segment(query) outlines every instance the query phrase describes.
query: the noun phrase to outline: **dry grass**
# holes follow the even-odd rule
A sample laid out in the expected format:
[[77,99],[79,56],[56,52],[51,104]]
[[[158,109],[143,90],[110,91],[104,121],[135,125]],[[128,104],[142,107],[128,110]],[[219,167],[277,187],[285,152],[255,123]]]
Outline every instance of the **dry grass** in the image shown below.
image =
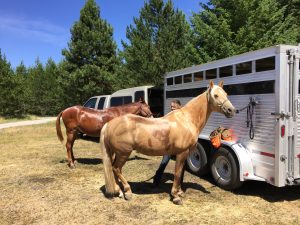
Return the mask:
[[105,198],[102,192],[104,183],[103,169],[99,147],[97,143],[78,140],[75,144],[74,150],[79,162],[76,169],[72,170],[67,167],[65,159],[66,153],[56,137],[54,123],[0,130],[0,224],[215,224],[300,224],[300,187],[275,188],[265,183],[253,182],[246,183],[239,191],[233,192],[225,191],[217,187],[207,178],[203,179],[186,172],[185,183],[186,195],[183,206],[176,206],[170,200],[169,194],[171,187],[173,161],[168,165],[164,178],[165,182],[159,189],[154,189],[148,179],[152,177],[160,162],[160,157],[146,157],[135,153],[126,164],[123,172],[130,182],[134,193],[133,199],[129,202],[122,199],[109,200]]

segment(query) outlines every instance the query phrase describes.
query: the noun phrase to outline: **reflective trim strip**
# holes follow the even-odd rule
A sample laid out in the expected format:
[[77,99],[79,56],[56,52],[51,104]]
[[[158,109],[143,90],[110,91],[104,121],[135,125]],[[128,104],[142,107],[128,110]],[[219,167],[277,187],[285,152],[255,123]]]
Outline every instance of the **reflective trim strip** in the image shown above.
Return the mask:
[[261,155],[270,157],[275,158],[275,154],[270,153],[266,152],[260,152]]

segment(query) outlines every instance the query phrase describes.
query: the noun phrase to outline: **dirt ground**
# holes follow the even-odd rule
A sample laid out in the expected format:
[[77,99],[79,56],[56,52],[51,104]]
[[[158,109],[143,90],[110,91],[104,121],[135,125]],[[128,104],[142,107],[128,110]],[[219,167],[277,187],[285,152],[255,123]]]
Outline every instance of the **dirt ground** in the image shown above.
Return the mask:
[[104,176],[100,150],[98,143],[79,140],[75,142],[74,153],[78,160],[76,169],[68,169],[66,162],[66,152],[56,137],[54,122],[46,124],[0,130],[0,224],[215,224],[300,224],[300,187],[275,188],[265,183],[257,182],[246,182],[240,190],[232,192],[225,191],[215,186],[210,177],[198,177],[187,172],[185,173],[184,182],[185,196],[183,205],[179,206],[173,204],[169,195],[172,183],[174,162],[170,163],[165,172],[162,185],[157,189],[152,186],[152,177],[160,162],[161,157],[149,157],[134,153],[124,167],[123,172],[130,183],[134,193],[132,201],[116,198],[114,200],[106,199],[103,193],[104,187]]

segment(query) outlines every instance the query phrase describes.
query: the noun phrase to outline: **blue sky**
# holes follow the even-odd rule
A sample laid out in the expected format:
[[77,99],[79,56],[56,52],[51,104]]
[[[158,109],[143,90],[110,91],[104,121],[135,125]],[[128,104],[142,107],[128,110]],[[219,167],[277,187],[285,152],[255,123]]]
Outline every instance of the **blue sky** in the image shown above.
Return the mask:
[[[79,20],[80,10],[85,5],[85,0],[53,0],[49,1],[35,0],[0,0],[0,47],[1,51],[14,68],[19,65],[22,59],[26,66],[33,66],[37,56],[43,64],[51,57],[56,63],[62,59],[61,50],[66,47],[70,39],[70,29],[74,23]],[[114,38],[119,48],[121,48],[121,40],[126,40],[125,32],[128,25],[133,24],[133,17],[139,17],[139,10],[144,6],[144,0],[95,0],[100,7],[100,14],[101,18],[106,19],[112,26],[114,30]],[[189,19],[193,12],[199,12],[200,8],[199,4],[200,0],[173,0],[175,7],[183,11]]]

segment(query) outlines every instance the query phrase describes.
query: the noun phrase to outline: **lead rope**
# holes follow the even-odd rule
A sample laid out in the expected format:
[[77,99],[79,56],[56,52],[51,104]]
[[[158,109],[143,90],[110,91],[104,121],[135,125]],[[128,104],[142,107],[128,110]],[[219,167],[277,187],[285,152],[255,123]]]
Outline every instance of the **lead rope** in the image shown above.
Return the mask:
[[255,107],[258,103],[255,99],[256,98],[250,97],[250,101],[247,106],[244,107],[240,109],[236,110],[236,113],[240,113],[239,112],[244,110],[247,109],[247,121],[246,119],[247,128],[251,128],[249,130],[249,136],[251,140],[254,139],[255,133],[254,131],[253,120],[254,109]]
[[249,132],[249,136],[251,140],[254,139],[254,132],[253,121],[252,117],[253,119],[254,109],[255,105],[254,105],[251,103],[250,103],[247,108],[247,127],[250,127]]

